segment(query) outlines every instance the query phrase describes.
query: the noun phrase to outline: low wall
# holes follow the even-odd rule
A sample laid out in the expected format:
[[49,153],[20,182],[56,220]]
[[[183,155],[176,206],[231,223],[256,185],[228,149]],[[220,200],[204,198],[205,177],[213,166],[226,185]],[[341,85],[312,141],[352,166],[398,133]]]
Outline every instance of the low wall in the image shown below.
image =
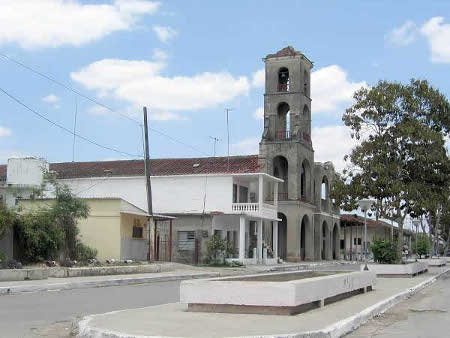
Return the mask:
[[48,269],[0,269],[0,281],[11,281],[34,280],[40,280],[48,278]]
[[154,264],[132,265],[115,266],[95,267],[88,267],[70,268],[58,267],[48,268],[49,272],[48,276],[57,278],[74,277],[96,276],[109,275],[141,274],[142,273],[153,273],[171,271],[174,269],[174,265],[170,263],[164,264]]
[[429,266],[443,266],[447,264],[447,260],[444,258],[432,258],[430,259],[420,259],[417,261],[422,262],[423,262],[427,264]]
[[[190,310],[195,311],[245,313],[276,314],[295,314],[317,306],[323,306],[327,300],[334,301],[338,295],[350,295],[358,292],[370,290],[374,284],[376,277],[375,273],[368,271],[357,272],[341,273],[325,276],[276,282],[257,281],[251,280],[241,281],[232,279],[236,277],[219,278],[190,281],[183,281],[180,286],[180,302],[187,304]],[[299,272],[285,272],[276,274],[265,274],[253,275],[258,277],[293,274],[299,274]],[[304,271],[307,273],[312,271]]]
[[[412,262],[414,263],[402,264],[367,264],[369,271],[375,272],[379,276],[383,276],[390,277],[388,276],[397,277],[401,277],[403,276],[408,277],[412,277],[425,272],[428,270],[428,265],[424,262]],[[361,270],[364,269],[364,265],[361,265]]]

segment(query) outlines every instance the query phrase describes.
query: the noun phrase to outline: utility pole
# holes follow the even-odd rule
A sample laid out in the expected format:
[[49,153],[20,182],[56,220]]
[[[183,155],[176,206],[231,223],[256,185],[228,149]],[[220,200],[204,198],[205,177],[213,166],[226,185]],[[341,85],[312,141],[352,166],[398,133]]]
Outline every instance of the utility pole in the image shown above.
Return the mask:
[[220,139],[216,137],[209,136],[213,141],[214,142],[213,149],[213,155],[215,158],[216,154],[216,145],[219,140],[220,142]]
[[78,105],[77,100],[77,96],[75,96],[75,108],[74,117],[73,134],[73,139],[72,156],[72,162],[74,162],[75,158],[75,151],[76,133],[77,115]]
[[144,130],[145,136],[144,140],[145,146],[145,168],[146,184],[147,198],[148,214],[150,215],[148,218],[148,260],[151,261],[151,223],[153,216],[152,202],[151,179],[150,180],[151,175],[151,171],[149,155],[149,141],[148,136],[147,113],[147,108],[143,106],[144,120]]
[[233,110],[233,109],[230,108],[226,108],[225,111],[226,111],[227,125],[227,171],[229,171],[230,167],[230,142],[229,125],[229,112]]

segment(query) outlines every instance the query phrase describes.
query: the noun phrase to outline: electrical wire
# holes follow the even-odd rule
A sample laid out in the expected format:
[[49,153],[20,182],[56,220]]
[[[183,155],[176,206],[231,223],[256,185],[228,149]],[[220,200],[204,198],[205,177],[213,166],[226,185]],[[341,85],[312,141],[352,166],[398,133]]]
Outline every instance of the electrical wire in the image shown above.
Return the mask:
[[66,132],[79,138],[80,139],[104,149],[112,151],[126,157],[140,158],[143,156],[139,155],[133,154],[116,149],[112,147],[103,145],[99,143],[81,135],[51,120],[45,116],[33,109],[17,98],[5,90],[0,87],[0,91],[7,95],[11,99],[31,112],[42,119]]

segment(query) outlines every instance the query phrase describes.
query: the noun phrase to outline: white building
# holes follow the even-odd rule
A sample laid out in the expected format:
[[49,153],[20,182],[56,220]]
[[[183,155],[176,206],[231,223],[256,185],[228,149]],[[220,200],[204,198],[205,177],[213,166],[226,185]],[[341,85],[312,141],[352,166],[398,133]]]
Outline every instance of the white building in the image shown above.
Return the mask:
[[[266,262],[271,258],[276,259],[278,251],[278,220],[277,213],[278,183],[283,181],[261,171],[257,155],[256,156],[231,157],[229,163],[227,158],[156,159],[151,161],[152,178],[153,210],[154,214],[163,214],[175,216],[174,224],[173,251],[174,257],[180,260],[204,253],[206,249],[206,242],[213,234],[218,233],[227,241],[231,256],[243,262],[261,263]],[[120,197],[142,209],[147,210],[146,189],[143,161],[126,160],[122,161],[56,163],[45,166],[39,171],[35,182],[27,182],[18,176],[14,184],[23,188],[16,191],[14,196],[5,192],[5,199],[28,198],[29,194],[23,189],[31,183],[42,183],[43,169],[48,168],[60,183],[67,184],[78,197],[89,198]],[[156,257],[162,256],[168,245],[166,236],[167,230],[163,223],[153,231],[155,241],[152,240]],[[37,159],[23,159],[19,162],[8,162],[7,177],[16,177],[15,172],[23,172]],[[10,163],[13,163],[13,171],[10,175]],[[20,185],[22,181],[28,184]]]

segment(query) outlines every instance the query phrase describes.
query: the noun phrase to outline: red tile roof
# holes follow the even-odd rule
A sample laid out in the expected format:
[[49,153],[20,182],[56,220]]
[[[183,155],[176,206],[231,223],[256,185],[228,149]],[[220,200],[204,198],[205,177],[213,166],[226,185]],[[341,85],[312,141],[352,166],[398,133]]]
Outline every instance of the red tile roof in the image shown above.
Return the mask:
[[[228,157],[193,158],[151,159],[152,176],[184,175],[195,174],[243,173],[250,173],[263,172],[264,167],[258,162],[258,155],[250,155],[246,156],[231,156],[228,171]],[[120,160],[116,161],[75,162],[53,163],[49,165],[51,171],[57,172],[57,177],[62,179],[69,178],[97,177],[108,176],[144,176],[144,162],[141,160]],[[6,180],[6,165],[0,165],[0,180]]]
[[[352,214],[342,214],[340,215],[341,225],[354,226],[363,226],[364,224],[364,217]],[[367,218],[367,226],[373,228],[379,227],[390,228],[392,225],[384,221],[380,220],[377,221],[372,219]],[[405,229],[403,229],[403,231],[409,233],[410,231],[411,230]],[[394,227],[395,231],[397,231],[397,227],[395,225]]]

